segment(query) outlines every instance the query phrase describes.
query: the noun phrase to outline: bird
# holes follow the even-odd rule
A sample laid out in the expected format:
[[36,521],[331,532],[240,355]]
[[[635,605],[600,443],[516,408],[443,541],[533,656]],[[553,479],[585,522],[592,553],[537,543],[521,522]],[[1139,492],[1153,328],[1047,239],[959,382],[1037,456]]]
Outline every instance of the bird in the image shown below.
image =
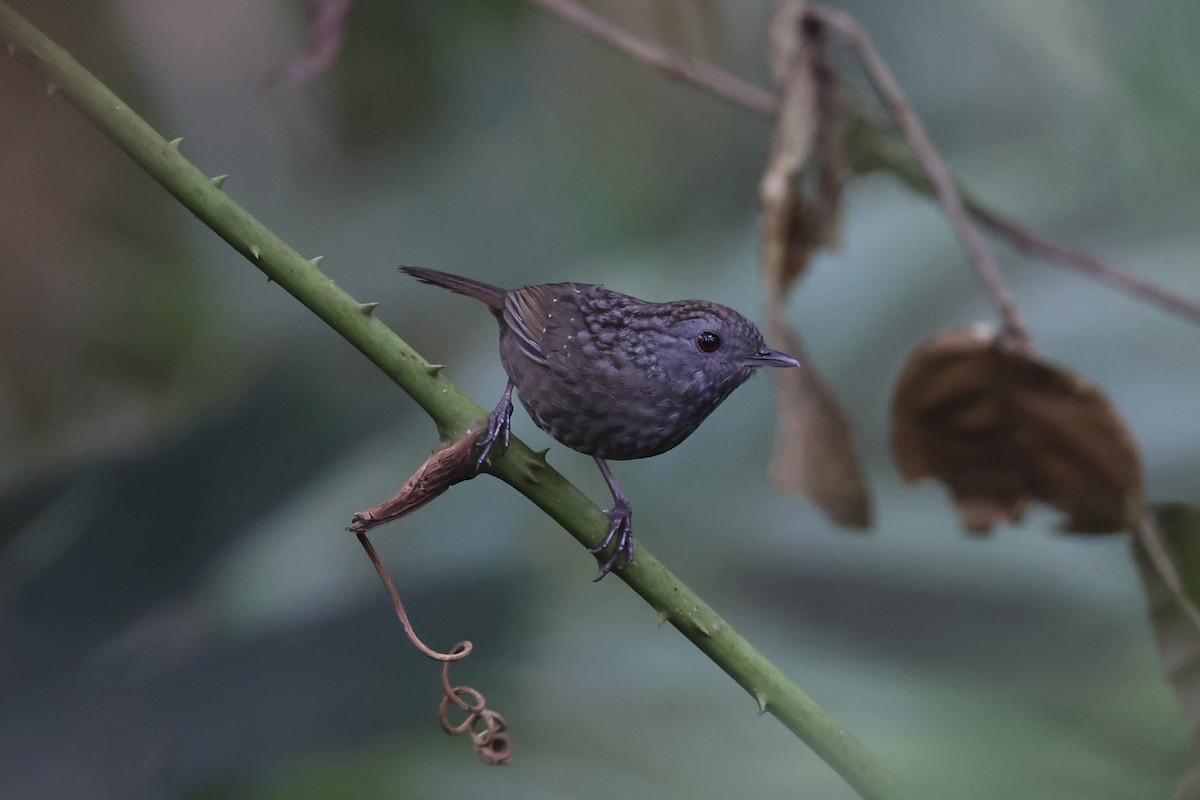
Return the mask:
[[560,443],[594,459],[613,497],[608,530],[600,545],[589,550],[601,563],[596,582],[615,568],[633,565],[632,508],[606,462],[653,457],[682,443],[729,395],[760,367],[800,367],[798,359],[767,346],[757,326],[730,307],[702,300],[649,302],[593,284],[567,282],[530,285],[508,290],[477,280],[423,267],[404,266],[401,271],[425,283],[484,302],[500,324],[499,353],[508,383],[480,439],[475,469],[478,473],[496,444],[509,445],[514,390],[534,423]]

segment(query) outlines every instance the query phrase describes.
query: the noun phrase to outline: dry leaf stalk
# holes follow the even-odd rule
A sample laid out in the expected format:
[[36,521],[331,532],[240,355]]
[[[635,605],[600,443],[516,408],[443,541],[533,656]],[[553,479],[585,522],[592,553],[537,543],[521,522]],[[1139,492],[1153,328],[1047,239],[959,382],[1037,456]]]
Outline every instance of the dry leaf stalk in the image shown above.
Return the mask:
[[413,474],[395,496],[370,509],[355,513],[347,530],[354,533],[365,533],[373,528],[404,516],[426,504],[442,494],[452,485],[473,478],[476,473],[473,457],[477,434],[470,434],[431,454],[424,464]]

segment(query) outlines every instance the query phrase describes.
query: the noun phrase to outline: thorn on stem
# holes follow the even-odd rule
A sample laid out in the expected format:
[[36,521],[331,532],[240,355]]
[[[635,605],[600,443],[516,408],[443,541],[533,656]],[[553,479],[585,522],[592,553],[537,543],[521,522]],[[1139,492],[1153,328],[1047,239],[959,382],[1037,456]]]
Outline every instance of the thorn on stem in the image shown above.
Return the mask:
[[544,469],[548,466],[545,460],[545,455],[548,449],[536,453],[525,462],[526,469],[524,474],[529,481],[534,484],[539,484],[538,472]]
[[437,364],[425,363],[424,368],[429,375],[436,376],[445,368],[446,364]]
[[325,257],[324,255],[318,255],[308,260],[314,266],[318,266]]
[[370,302],[359,304],[359,310],[366,316],[372,316],[376,308],[377,308],[382,304],[378,301],[374,301]]
[[168,144],[172,149],[178,151],[183,140],[183,137],[177,137],[169,141]]
[[768,711],[768,699],[765,693],[760,690],[756,690],[754,693],[754,697],[758,707],[758,713],[760,716],[764,714]]
[[221,189],[225,183],[229,176],[228,174],[222,174],[215,176],[210,179],[215,188]]
[[256,245],[251,245],[249,249],[250,254],[255,260],[259,260],[261,258],[262,252],[260,247]]

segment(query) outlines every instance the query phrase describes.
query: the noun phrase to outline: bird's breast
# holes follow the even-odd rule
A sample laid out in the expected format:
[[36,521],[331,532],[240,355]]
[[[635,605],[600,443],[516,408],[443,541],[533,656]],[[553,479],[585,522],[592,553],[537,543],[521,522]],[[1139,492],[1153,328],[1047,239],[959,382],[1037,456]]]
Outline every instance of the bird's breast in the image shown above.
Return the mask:
[[521,403],[537,425],[561,443],[577,451],[602,458],[620,460],[648,457],[670,450],[688,437],[733,389],[670,380],[663,371],[651,368],[637,353],[589,346],[596,336],[571,336],[556,350],[544,353],[544,359],[533,359],[515,342],[501,337],[501,355],[504,368],[516,386]]

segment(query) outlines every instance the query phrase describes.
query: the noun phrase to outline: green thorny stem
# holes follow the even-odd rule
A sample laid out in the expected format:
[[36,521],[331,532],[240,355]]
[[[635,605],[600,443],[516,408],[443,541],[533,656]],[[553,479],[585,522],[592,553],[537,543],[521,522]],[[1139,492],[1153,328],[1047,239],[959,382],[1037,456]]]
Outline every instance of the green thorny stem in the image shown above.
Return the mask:
[[[208,227],[357,348],[432,416],[442,440],[456,439],[483,424],[487,414],[373,315],[374,304],[358,302],[317,268],[318,259],[303,258],[221,190],[222,180],[209,178],[180,154],[179,140],[168,142],[91,74],[6,4],[0,1],[0,46],[42,79],[53,92],[70,103]],[[816,703],[660,563],[647,549],[638,545],[636,564],[615,573],[656,610],[660,620],[669,622],[753,696],[760,711],[772,713],[866,799],[885,800],[912,796],[869,750],[834,721]],[[596,546],[605,535],[608,519],[602,510],[516,438],[504,456],[494,460],[488,471],[520,491],[585,546]]]

